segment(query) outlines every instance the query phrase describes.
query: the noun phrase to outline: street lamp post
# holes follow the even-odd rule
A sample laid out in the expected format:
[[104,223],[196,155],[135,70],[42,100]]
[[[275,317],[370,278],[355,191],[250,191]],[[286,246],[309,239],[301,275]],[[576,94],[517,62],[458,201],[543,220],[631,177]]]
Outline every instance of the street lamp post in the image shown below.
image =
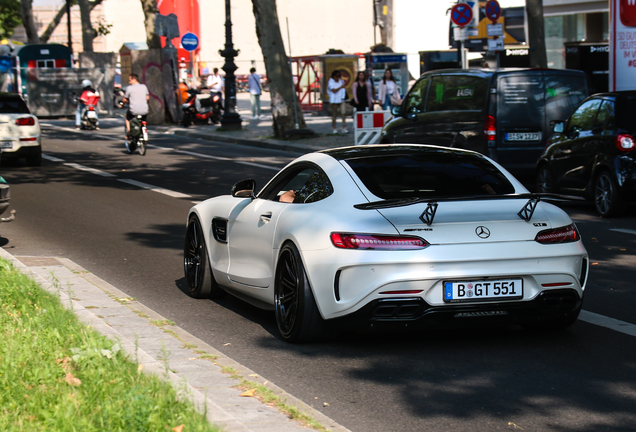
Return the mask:
[[225,91],[224,112],[221,121],[222,128],[228,130],[240,130],[242,121],[240,116],[236,111],[236,80],[234,72],[238,69],[234,61],[234,57],[240,53],[234,49],[232,40],[231,19],[231,9],[230,0],[225,0],[226,18],[225,26],[226,28],[226,41],[224,50],[219,50],[219,54],[225,58],[225,63],[222,68],[225,72]]

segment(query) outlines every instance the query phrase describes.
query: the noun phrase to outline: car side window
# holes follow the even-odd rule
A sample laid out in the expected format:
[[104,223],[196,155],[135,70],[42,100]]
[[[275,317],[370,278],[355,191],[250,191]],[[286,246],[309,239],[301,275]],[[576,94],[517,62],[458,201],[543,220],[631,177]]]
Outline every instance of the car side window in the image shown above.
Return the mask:
[[429,78],[424,78],[416,83],[413,87],[409,93],[406,98],[405,106],[406,112],[420,113],[425,111],[426,98],[430,80]]
[[614,102],[605,100],[602,104],[599,110],[597,115],[595,124],[595,128],[597,127],[605,132],[613,133],[613,131],[615,128],[615,115]]
[[582,104],[571,116],[568,126],[568,132],[592,130],[598,109],[602,101],[598,99],[592,99]]
[[433,76],[431,80],[430,88],[426,102],[426,112],[439,111],[462,111],[473,110],[480,111],[485,109],[485,102],[487,98],[488,80],[481,77],[456,75],[442,75],[438,76]]
[[281,180],[274,185],[265,192],[262,198],[270,200],[278,201],[281,196],[288,191],[292,190],[295,194],[294,203],[310,203],[319,201],[329,196],[333,193],[333,188],[331,183],[326,174],[320,169],[316,167],[305,167],[302,169],[292,170],[284,175]]

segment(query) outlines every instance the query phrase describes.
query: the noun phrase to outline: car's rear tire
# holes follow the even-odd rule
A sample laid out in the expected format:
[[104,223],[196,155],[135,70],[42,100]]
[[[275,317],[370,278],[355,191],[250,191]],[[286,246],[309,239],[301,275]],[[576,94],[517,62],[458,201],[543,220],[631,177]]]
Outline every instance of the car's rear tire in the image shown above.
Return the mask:
[[555,192],[556,188],[555,187],[554,178],[547,165],[543,164],[538,168],[536,176],[535,188],[537,193],[551,193]]
[[325,323],[319,312],[298,251],[293,243],[286,243],[281,249],[275,275],[275,312],[277,324],[281,335],[286,342],[297,343],[309,342],[318,339],[324,335]]
[[602,171],[595,177],[593,185],[593,195],[595,208],[600,216],[605,217],[612,217],[621,215],[625,209],[625,202],[621,199],[616,182],[612,177],[609,171]]
[[193,214],[190,218],[187,228],[184,246],[184,272],[187,285],[187,294],[194,298],[220,298],[226,293],[216,282],[213,276],[209,262],[207,253],[207,249],[203,235],[200,222],[197,216]]

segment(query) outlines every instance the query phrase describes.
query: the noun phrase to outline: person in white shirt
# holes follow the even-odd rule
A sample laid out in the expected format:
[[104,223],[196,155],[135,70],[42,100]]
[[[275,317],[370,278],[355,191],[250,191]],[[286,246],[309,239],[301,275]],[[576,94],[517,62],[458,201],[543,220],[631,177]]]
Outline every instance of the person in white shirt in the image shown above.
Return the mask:
[[395,95],[399,97],[399,90],[395,78],[394,78],[391,70],[386,69],[383,77],[379,84],[378,93],[378,97],[379,101],[382,105],[382,110],[389,110],[394,106],[391,102],[391,96],[395,94]]
[[248,85],[250,96],[251,107],[252,113],[252,119],[261,119],[260,95],[261,95],[260,75],[256,74],[256,70],[253,66],[250,70],[250,74],[248,78]]
[[221,97],[221,104],[223,99],[224,79],[218,72],[219,70],[218,68],[214,68],[212,73],[207,78],[206,84],[210,91],[212,95],[217,94]]
[[333,133],[339,133],[336,127],[338,114],[340,113],[342,120],[342,128],[341,133],[347,133],[345,107],[344,101],[346,97],[346,85],[341,78],[341,74],[339,70],[334,70],[328,83],[328,93],[330,101],[330,105],[332,114],[332,121]]

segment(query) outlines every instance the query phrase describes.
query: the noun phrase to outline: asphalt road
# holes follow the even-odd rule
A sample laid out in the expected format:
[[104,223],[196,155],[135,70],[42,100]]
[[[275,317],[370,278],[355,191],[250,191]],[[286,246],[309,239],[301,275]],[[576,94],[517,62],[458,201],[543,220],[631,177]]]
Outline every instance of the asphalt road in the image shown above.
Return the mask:
[[[107,130],[92,134],[45,128],[43,141],[45,158],[41,167],[33,168],[20,164],[3,164],[0,173],[11,185],[12,208],[18,210],[15,222],[0,225],[0,246],[16,256],[57,256],[71,259],[216,348],[356,432],[393,431],[632,431],[636,429],[636,336],[580,320],[567,331],[552,333],[527,332],[516,328],[469,327],[460,329],[437,328],[428,332],[393,335],[363,335],[341,332],[328,342],[294,347],[279,339],[273,313],[262,311],[231,297],[216,301],[190,299],[183,291],[182,249],[187,211],[196,201],[226,193],[237,180],[254,177],[259,187],[294,156],[288,153],[153,134],[147,156],[127,155],[121,141],[101,138],[115,132]],[[613,324],[629,333],[636,329],[636,223],[636,207],[624,219],[598,219],[588,205],[564,206],[574,218],[582,234],[592,262],[584,309],[600,316],[601,323]]]

